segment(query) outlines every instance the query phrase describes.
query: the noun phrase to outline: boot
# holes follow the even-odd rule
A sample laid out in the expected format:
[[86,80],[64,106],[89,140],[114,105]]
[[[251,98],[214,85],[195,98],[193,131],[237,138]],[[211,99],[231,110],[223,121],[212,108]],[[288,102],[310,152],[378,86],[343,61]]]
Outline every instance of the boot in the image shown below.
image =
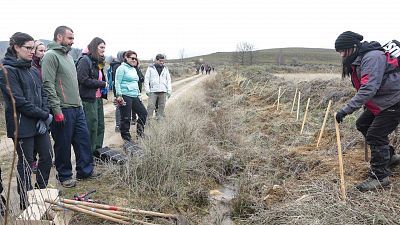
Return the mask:
[[356,186],[357,189],[362,192],[368,191],[372,191],[378,189],[378,188],[382,188],[391,184],[390,183],[389,177],[386,177],[380,180],[376,179],[370,177],[361,183]]

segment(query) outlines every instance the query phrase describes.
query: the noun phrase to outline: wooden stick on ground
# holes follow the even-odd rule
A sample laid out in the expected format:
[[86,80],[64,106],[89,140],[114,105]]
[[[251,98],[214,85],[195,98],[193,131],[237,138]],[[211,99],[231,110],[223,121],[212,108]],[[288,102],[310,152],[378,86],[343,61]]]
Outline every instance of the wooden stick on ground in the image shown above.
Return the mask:
[[299,120],[300,106],[301,93],[299,90],[298,95],[298,99],[297,108],[297,112],[296,121],[298,121]]
[[277,109],[276,109],[278,112],[279,108],[281,94],[281,87],[279,86],[278,94],[277,103]]
[[135,222],[136,223],[146,225],[155,225],[155,224],[142,221],[131,218],[113,213],[118,211],[113,211],[101,209],[94,208],[82,205],[76,205],[76,207],[82,208],[93,212],[97,212],[104,215],[113,217],[119,219],[127,221]]
[[340,178],[341,182],[340,185],[342,197],[343,202],[344,201],[346,201],[346,192],[345,187],[344,172],[343,163],[342,152],[340,136],[339,125],[337,121],[336,120],[336,112],[334,115],[335,126],[337,141],[338,154],[339,166]]
[[108,216],[95,212],[91,211],[86,209],[80,208],[78,206],[66,204],[55,201],[53,201],[46,199],[45,202],[49,203],[74,211],[83,213],[106,220],[122,224],[132,224],[129,222],[125,221],[112,217]]
[[296,101],[297,93],[298,89],[296,87],[295,94],[293,100],[292,107],[290,113],[291,115],[292,113],[293,112]]
[[304,133],[303,132],[306,119],[308,111],[310,100],[310,98],[308,98],[306,107],[304,116],[303,121],[301,128],[300,134]]
[[171,218],[177,220],[179,216],[172,214],[166,214],[157,212],[134,209],[121,207],[108,205],[103,204],[93,203],[78,201],[67,199],[60,199],[60,201],[66,203],[76,205],[82,205],[89,206],[95,208],[104,209],[109,210],[122,211],[140,214],[144,214],[145,215],[158,217]]
[[328,107],[327,107],[325,115],[321,129],[317,143],[317,147],[319,147],[320,141],[321,141],[324,130],[328,117],[330,109],[332,102],[332,100],[329,100]]

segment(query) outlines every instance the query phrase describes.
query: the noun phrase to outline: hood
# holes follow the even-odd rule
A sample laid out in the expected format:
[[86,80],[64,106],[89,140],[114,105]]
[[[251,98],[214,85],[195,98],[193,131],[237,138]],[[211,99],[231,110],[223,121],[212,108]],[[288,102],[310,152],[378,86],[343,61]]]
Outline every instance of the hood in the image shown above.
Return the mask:
[[125,51],[120,51],[117,53],[117,57],[116,61],[123,62],[124,60],[123,53],[124,55]]
[[47,49],[50,50],[54,50],[59,51],[65,54],[67,54],[69,52],[68,48],[57,43],[53,41],[51,42],[47,45]]
[[31,62],[33,61],[29,61],[17,59],[17,57],[12,53],[11,48],[8,48],[2,63],[5,65],[8,65],[13,67],[24,68],[30,68],[31,66]]
[[362,43],[360,48],[359,50],[359,54],[362,55],[366,54],[368,52],[373,50],[377,50],[384,51],[384,50],[379,42],[374,41],[368,42],[366,41]]
[[115,61],[115,60],[111,62],[110,65],[111,66],[118,65],[116,64],[121,65],[121,62],[117,61]]

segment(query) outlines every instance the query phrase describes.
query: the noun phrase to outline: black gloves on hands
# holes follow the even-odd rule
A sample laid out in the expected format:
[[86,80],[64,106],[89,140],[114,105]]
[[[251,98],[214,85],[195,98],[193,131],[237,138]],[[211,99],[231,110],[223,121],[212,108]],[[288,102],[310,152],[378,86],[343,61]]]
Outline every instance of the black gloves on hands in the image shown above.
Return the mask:
[[37,124],[36,122],[36,128],[38,132],[38,133],[42,135],[42,134],[46,133],[47,129],[47,126],[45,122],[41,120],[38,120]]
[[344,117],[347,115],[343,110],[340,110],[340,111],[336,113],[336,121],[339,123],[343,122]]
[[45,123],[49,129],[51,123],[53,119],[53,117],[50,113],[48,117],[45,121]]

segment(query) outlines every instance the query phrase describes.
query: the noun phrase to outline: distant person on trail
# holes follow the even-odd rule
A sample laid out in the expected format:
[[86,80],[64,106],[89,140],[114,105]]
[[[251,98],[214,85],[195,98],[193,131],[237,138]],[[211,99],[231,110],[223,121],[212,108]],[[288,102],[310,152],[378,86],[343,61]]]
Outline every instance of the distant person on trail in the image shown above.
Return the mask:
[[[34,52],[34,39],[29,35],[25,33],[17,32],[10,37],[9,46],[7,52],[3,61],[4,67],[8,72],[8,81],[11,94],[15,101],[16,112],[14,112],[12,101],[7,85],[6,77],[4,72],[0,73],[1,90],[3,95],[5,106],[5,115],[7,131],[7,137],[14,139],[17,134],[16,150],[18,157],[17,169],[18,173],[17,178],[18,183],[17,190],[20,196],[20,209],[23,210],[28,206],[27,195],[27,191],[32,190],[31,175],[35,149],[39,156],[38,170],[36,176],[36,180],[35,187],[42,189],[46,188],[48,183],[52,162],[51,151],[52,153],[50,138],[48,130],[53,118],[47,104],[47,97],[43,89],[42,81],[39,79],[38,70],[32,66],[32,59]],[[18,122],[18,131],[14,125],[14,122]],[[17,121],[14,120],[14,113],[17,115]]]
[[125,102],[125,104],[119,106],[121,115],[120,130],[121,136],[125,143],[133,143],[132,138],[129,131],[130,127],[130,122],[132,117],[132,113],[138,114],[137,129],[137,137],[144,137],[144,128],[146,121],[147,117],[147,113],[145,108],[140,98],[139,83],[139,77],[136,68],[138,60],[137,55],[134,51],[130,51],[125,52],[124,58],[124,62],[119,66],[116,72],[115,86],[117,99],[118,102]]
[[[124,57],[125,51],[119,51],[117,54],[117,59],[111,62],[110,65],[110,66],[112,70],[112,88],[115,100],[117,96],[115,89],[115,76],[117,68],[119,67],[124,60]],[[121,118],[120,113],[120,109],[118,105],[116,105],[115,118],[116,124],[115,128],[115,132],[120,132],[120,124]]]
[[104,147],[103,146],[105,126],[104,119],[103,98],[107,100],[108,85],[106,81],[106,77],[103,70],[105,62],[104,54],[106,45],[103,39],[96,37],[88,44],[88,53],[79,58],[77,64],[77,71],[80,97],[81,97],[90,137],[92,155],[96,149]]
[[202,74],[204,74],[204,71],[205,67],[203,63],[200,67],[201,73]]
[[167,98],[171,96],[172,92],[171,77],[168,68],[164,65],[165,61],[165,56],[161,54],[157,54],[155,63],[150,65],[146,71],[144,84],[145,86],[146,95],[149,96],[147,110],[149,118],[153,118],[153,113],[156,108],[157,100],[158,102],[158,108],[156,114],[157,120],[165,117],[164,111],[166,103]]
[[390,62],[391,58],[383,50],[380,44],[374,41],[370,42],[365,41],[361,42],[364,36],[350,31],[346,31],[338,36],[335,42],[335,48],[342,58],[343,69],[342,73],[342,77],[350,76],[353,85],[357,91],[354,97],[340,110],[336,113],[336,119],[338,123],[342,122],[345,116],[354,112],[364,106],[365,110],[359,117],[356,122],[356,127],[363,135],[370,146],[371,154],[369,178],[355,187],[362,192],[390,185],[389,177],[391,174],[390,168],[400,164],[400,156],[395,153],[395,149],[389,143],[388,135],[394,131],[399,124],[400,116],[400,72],[392,72],[397,66],[397,59],[395,65]]
[[42,60],[42,72],[44,85],[51,111],[54,116],[54,120],[51,126],[51,133],[54,141],[55,165],[58,173],[57,177],[63,187],[70,188],[76,186],[76,180],[72,178],[71,151],[71,143],[76,157],[76,179],[85,179],[98,177],[100,174],[94,170],[92,154],[88,130],[84,111],[83,111],[81,99],[79,93],[79,87],[77,77],[77,73],[73,59],[68,53],[71,49],[74,42],[74,34],[71,28],[64,26],[58,26],[54,33],[54,41],[48,44],[48,50]]

